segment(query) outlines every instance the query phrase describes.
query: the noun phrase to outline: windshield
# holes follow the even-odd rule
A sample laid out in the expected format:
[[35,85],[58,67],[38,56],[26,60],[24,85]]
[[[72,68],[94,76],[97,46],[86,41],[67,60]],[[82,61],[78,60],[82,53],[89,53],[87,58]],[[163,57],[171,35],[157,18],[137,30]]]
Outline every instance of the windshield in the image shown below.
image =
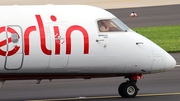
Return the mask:
[[127,30],[131,29],[120,20],[117,18],[113,18],[112,21],[118,25],[121,29],[125,31],[126,30]]
[[112,18],[114,19],[102,19],[98,21],[98,25],[100,33],[101,32],[113,32],[126,31],[130,28],[123,23],[123,22],[116,18]]

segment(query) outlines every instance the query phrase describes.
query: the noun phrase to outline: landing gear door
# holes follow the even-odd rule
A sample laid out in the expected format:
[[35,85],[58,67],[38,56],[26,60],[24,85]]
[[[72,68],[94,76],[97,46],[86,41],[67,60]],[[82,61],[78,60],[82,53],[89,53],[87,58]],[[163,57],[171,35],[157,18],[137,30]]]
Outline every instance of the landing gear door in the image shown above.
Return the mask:
[[23,50],[24,50],[23,47],[23,41],[22,28],[20,26],[16,25],[10,25],[5,28],[6,32],[6,40],[7,44],[5,45],[7,45],[7,49],[5,61],[4,68],[7,70],[16,70],[21,68],[22,67],[24,55]]

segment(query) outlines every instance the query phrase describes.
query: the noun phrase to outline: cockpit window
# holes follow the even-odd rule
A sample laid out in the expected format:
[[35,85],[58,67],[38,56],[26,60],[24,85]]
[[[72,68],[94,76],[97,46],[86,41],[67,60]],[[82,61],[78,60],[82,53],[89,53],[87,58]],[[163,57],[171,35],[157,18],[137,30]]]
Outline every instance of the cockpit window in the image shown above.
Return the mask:
[[122,22],[118,19],[116,18],[112,18],[114,19],[102,19],[97,22],[98,23],[99,31],[102,32],[113,32],[126,31],[130,28],[128,27]]

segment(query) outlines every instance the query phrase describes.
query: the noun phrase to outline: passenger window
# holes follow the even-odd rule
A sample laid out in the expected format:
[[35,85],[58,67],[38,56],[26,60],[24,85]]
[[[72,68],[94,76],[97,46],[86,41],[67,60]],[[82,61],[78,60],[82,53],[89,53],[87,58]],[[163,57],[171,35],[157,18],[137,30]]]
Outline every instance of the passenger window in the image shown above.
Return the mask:
[[18,41],[18,35],[16,33],[12,33],[14,34],[11,34],[11,38],[13,43],[17,43]]
[[102,32],[111,32],[122,31],[122,29],[115,23],[110,19],[103,19],[105,20],[100,20],[96,23],[98,23],[99,31]]

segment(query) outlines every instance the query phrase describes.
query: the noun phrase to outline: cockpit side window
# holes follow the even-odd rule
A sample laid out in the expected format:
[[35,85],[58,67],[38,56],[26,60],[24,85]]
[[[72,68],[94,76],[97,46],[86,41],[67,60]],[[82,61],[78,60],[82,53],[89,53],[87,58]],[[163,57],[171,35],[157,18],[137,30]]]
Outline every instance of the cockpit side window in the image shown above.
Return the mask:
[[122,29],[110,19],[103,19],[105,20],[100,20],[96,23],[98,23],[99,31],[102,32],[111,32],[122,31]]
[[101,32],[117,32],[124,31],[128,31],[130,28],[127,26],[121,21],[117,18],[114,18],[110,19],[102,19],[97,21],[99,30]]

